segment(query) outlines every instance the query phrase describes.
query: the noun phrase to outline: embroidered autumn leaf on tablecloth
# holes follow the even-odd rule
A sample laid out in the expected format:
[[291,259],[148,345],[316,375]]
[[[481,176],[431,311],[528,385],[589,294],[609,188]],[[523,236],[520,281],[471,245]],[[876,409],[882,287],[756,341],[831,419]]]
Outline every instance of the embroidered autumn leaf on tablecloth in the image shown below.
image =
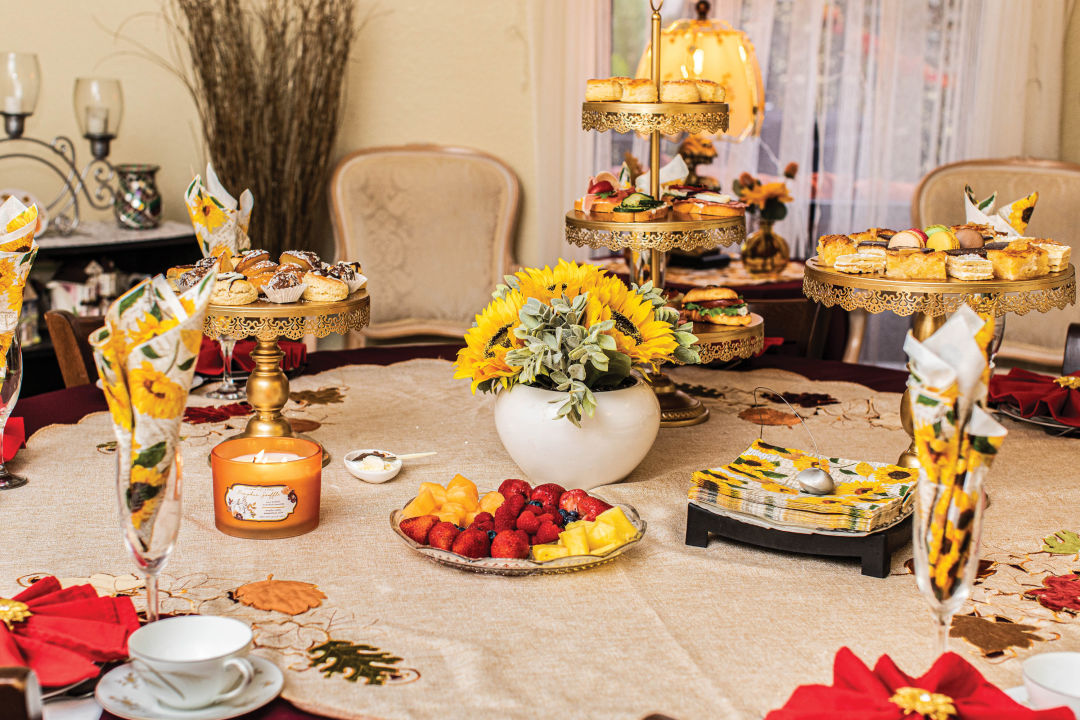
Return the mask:
[[1080,536],[1075,532],[1063,530],[1043,539],[1043,546],[1042,550],[1053,554],[1072,555],[1080,554]]
[[317,667],[327,678],[339,673],[346,680],[356,682],[362,678],[366,684],[381,685],[390,680],[395,680],[401,677],[400,671],[394,666],[403,659],[369,645],[357,644],[346,641],[331,640],[309,650],[310,666]]
[[1075,614],[1080,612],[1080,574],[1074,573],[1067,576],[1049,576],[1043,579],[1043,588],[1027,591],[1026,596],[1036,599],[1042,605],[1056,612],[1064,611]]
[[993,657],[1016,648],[1028,649],[1036,642],[1041,642],[1045,639],[1034,633],[1039,629],[1032,625],[1019,624],[1002,617],[986,618],[973,615],[957,615],[953,619],[949,637],[962,638],[978,648],[984,656]]
[[774,426],[791,426],[798,425],[800,421],[799,417],[793,414],[777,410],[772,408],[756,407],[751,407],[742,411],[737,415],[741,419],[756,424]]
[[344,396],[339,387],[326,387],[315,390],[294,391],[290,393],[290,399],[302,405],[320,405],[344,402]]
[[263,610],[276,611],[291,615],[296,615],[319,606],[326,595],[315,585],[307,582],[274,580],[271,574],[266,580],[247,584],[235,589],[234,598],[243,604]]

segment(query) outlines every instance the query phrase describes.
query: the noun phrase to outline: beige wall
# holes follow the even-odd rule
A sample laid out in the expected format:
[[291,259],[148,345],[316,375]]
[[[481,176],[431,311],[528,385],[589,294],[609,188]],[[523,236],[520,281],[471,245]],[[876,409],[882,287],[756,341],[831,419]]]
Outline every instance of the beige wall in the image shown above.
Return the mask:
[[[524,3],[505,0],[358,0],[359,16],[369,18],[357,38],[347,72],[346,106],[334,161],[360,147],[426,142],[471,146],[499,156],[513,168],[522,183],[524,200],[518,254],[523,261],[535,260],[535,235],[528,201],[535,173],[532,102],[528,81],[528,53]],[[0,50],[37,52],[42,68],[42,89],[36,113],[29,120],[26,135],[42,138],[64,133],[73,138],[82,163],[89,157],[88,142],[78,137],[71,97],[75,77],[87,74],[120,78],[125,96],[125,117],[110,157],[113,162],[152,162],[162,166],[159,177],[166,217],[186,221],[181,195],[192,174],[205,164],[194,106],[178,79],[147,60],[122,53],[134,47],[112,36],[118,27],[153,51],[169,56],[170,38],[157,0],[36,0],[6,5],[5,27],[43,28],[23,34],[5,31]],[[26,163],[0,163],[0,187],[21,187],[35,192],[46,203],[54,189],[48,176]]]
[[1073,11],[1066,31],[1065,46],[1061,135],[1061,151],[1063,160],[1080,163],[1080,9],[1074,5]]

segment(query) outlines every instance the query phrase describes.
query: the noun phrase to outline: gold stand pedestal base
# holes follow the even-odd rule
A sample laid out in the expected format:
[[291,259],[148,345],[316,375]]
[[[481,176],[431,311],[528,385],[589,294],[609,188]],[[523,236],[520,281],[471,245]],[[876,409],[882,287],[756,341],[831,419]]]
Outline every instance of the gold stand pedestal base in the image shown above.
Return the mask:
[[661,427],[683,427],[699,424],[708,420],[709,410],[697,399],[677,389],[671,379],[662,373],[649,374],[648,380],[659,402],[661,409]]

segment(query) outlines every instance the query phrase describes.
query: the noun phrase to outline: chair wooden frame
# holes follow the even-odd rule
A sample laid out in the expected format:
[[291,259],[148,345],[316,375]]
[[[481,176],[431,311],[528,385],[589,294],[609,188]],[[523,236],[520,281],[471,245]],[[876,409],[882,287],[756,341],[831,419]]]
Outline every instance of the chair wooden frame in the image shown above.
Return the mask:
[[89,317],[77,316],[65,310],[49,310],[44,314],[49,334],[66,388],[90,384],[96,380],[97,375],[88,338],[91,333],[104,324],[104,317],[99,316]]
[[[496,252],[492,259],[491,272],[494,277],[500,278],[513,270],[515,265],[512,243],[520,213],[520,183],[513,171],[504,161],[490,154],[467,147],[432,144],[408,144],[410,145],[376,147],[357,150],[344,157],[335,167],[329,185],[329,199],[337,258],[345,258],[347,253],[344,228],[345,213],[338,192],[341,177],[355,159],[375,155],[404,154],[429,154],[478,159],[497,169],[505,181],[507,194],[507,211],[498,221],[496,229]],[[375,339],[383,339],[422,335],[460,338],[470,326],[423,318],[404,318],[393,322],[372,324],[361,331],[364,336]]]

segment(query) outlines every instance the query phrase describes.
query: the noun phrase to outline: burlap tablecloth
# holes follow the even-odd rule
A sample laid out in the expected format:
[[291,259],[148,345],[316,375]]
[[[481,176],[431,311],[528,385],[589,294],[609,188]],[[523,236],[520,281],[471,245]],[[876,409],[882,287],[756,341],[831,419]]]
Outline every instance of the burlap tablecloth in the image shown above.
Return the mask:
[[[221,425],[185,426],[184,524],[164,582],[169,610],[199,607],[205,612],[236,612],[256,625],[263,651],[287,667],[284,697],[313,712],[348,718],[538,717],[639,718],[655,710],[679,718],[756,718],[782,703],[798,683],[830,681],[832,656],[845,644],[869,662],[887,652],[912,674],[923,673],[933,658],[933,628],[926,604],[898,557],[889,579],[864,577],[856,562],[790,555],[718,541],[705,550],[684,545],[686,493],[692,471],[731,460],[758,435],[758,427],[738,418],[756,384],[782,391],[829,393],[842,401],[808,420],[824,452],[878,461],[893,460],[906,443],[897,412],[899,397],[844,383],[815,383],[781,370],[727,373],[687,367],[674,371],[675,380],[720,390],[724,397],[706,400],[713,414],[710,422],[690,428],[662,429],[653,450],[626,482],[599,490],[606,499],[634,504],[650,525],[643,543],[611,563],[581,574],[520,578],[473,575],[434,564],[410,551],[389,528],[388,513],[412,497],[420,481],[446,482],[458,471],[487,489],[519,473],[494,433],[491,397],[473,397],[444,361],[416,360],[387,367],[352,366],[298,379],[293,390],[344,387],[344,402],[289,409],[289,414],[323,423],[314,433],[335,456],[323,475],[322,523],[316,531],[290,540],[256,541],[227,537],[214,529],[206,452],[230,430]],[[15,462],[31,481],[26,488],[0,494],[0,596],[11,597],[20,576],[48,572],[66,578],[91,576],[103,586],[134,569],[117,530],[114,457],[95,447],[113,438],[107,415],[99,412],[72,426],[50,426],[36,433]],[[1078,444],[1010,423],[1011,434],[990,476],[984,542],[996,551],[1032,552],[1050,532],[1079,526]],[[327,637],[372,645],[401,658],[403,682],[369,686],[309,669],[302,649]],[[268,576],[318,583],[328,597],[323,606],[296,618],[245,608],[224,597],[225,591]],[[436,457],[415,463],[386,485],[365,485],[346,474],[340,459],[350,448],[377,447],[403,452],[438,450]],[[985,661],[961,640],[953,645],[1003,688],[1021,683],[1019,660]],[[1056,641],[1035,643],[1035,650],[1080,650],[1077,623],[1055,623]],[[807,446],[800,428],[766,427],[765,439],[789,447]]]

